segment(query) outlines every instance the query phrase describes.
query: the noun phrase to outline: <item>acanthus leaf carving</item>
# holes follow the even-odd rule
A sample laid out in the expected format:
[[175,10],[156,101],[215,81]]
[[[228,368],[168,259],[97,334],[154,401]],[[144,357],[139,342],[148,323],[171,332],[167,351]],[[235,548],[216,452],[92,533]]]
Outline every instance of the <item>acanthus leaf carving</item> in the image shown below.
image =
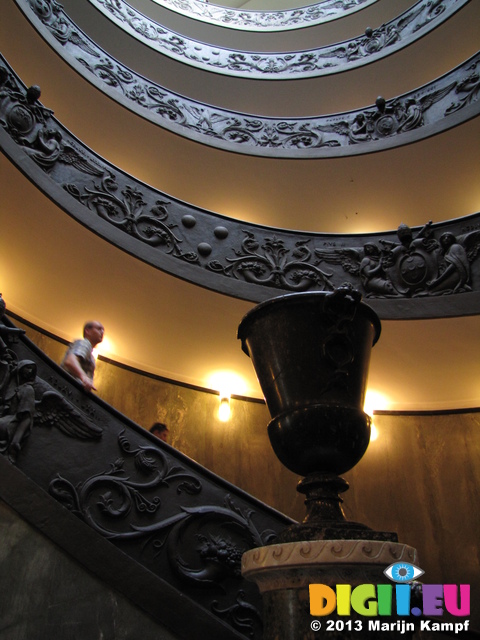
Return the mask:
[[[239,507],[230,494],[224,495],[223,504],[198,504],[198,497],[204,487],[196,476],[170,460],[159,447],[152,445],[132,445],[125,431],[120,431],[117,439],[121,455],[111,463],[109,468],[75,484],[63,474],[56,474],[50,482],[49,492],[67,508],[84,520],[99,533],[116,544],[138,544],[140,557],[151,548],[157,565],[159,553],[165,558],[178,579],[193,587],[225,591],[227,600],[220,606],[217,598],[210,605],[212,612],[226,620],[235,628],[251,630],[261,623],[261,617],[256,607],[241,588],[241,557],[246,550],[272,542],[276,537],[276,532],[269,530],[260,531],[254,524],[255,511],[251,508]],[[230,585],[226,591],[223,587],[226,582]]]
[[218,73],[261,79],[306,77],[317,76],[348,69],[366,63],[373,56],[378,57],[406,45],[434,26],[432,23],[440,21],[460,8],[467,0],[445,0],[425,3],[421,0],[395,19],[375,29],[367,28],[364,34],[340,43],[306,50],[267,53],[238,50],[212,45],[177,33],[152,20],[132,7],[124,0],[88,0],[109,19],[126,32],[158,52],[194,66]]
[[[367,153],[379,150],[375,142],[382,141],[381,148],[397,146],[409,142],[413,131],[417,133],[416,138],[426,137],[455,124],[447,116],[471,106],[479,100],[476,92],[471,92],[469,99],[461,98],[452,107],[451,98],[466,80],[463,76],[466,68],[476,69],[479,61],[477,55],[445,76],[388,103],[384,115],[369,107],[348,113],[297,119],[260,117],[254,118],[247,114],[220,109],[185,98],[147,80],[108,56],[74,26],[66,14],[62,13],[61,22],[71,25],[70,30],[79,37],[68,37],[62,44],[76,62],[76,68],[96,85],[103,83],[108,94],[122,103],[129,102],[129,107],[159,125],[196,140],[200,137],[205,144],[237,152],[263,156],[298,157],[320,157],[346,154]],[[344,45],[336,46],[339,57],[356,59],[364,48],[377,50],[385,43],[398,39],[394,29],[383,34],[383,27],[378,30],[369,30],[353,47]],[[267,56],[266,68],[272,68],[276,78],[288,55],[283,60],[273,61],[272,56]],[[440,4],[423,3],[416,9],[426,11],[429,22]],[[43,26],[59,40],[50,22],[29,5]],[[311,53],[304,53],[298,68],[311,68]],[[234,59],[235,66],[244,66],[244,58],[237,54]],[[408,16],[399,18],[399,24],[411,26]],[[22,8],[29,0],[15,0]],[[428,93],[431,104],[422,98]],[[455,2],[451,6],[452,10],[459,9]],[[331,62],[327,60],[324,67],[328,69]],[[298,64],[289,59],[289,65]]]
[[184,241],[176,235],[173,230],[178,225],[168,222],[168,201],[158,200],[147,212],[143,211],[147,205],[144,194],[135,187],[127,184],[121,191],[122,198],[117,196],[118,185],[112,173],[103,176],[101,184],[94,184],[93,188],[84,187],[83,192],[74,184],[68,184],[64,185],[65,190],[85,206],[94,211],[104,220],[145,243],[156,247],[163,246],[167,254],[193,262],[198,261],[198,257],[192,252],[182,252],[179,245]]

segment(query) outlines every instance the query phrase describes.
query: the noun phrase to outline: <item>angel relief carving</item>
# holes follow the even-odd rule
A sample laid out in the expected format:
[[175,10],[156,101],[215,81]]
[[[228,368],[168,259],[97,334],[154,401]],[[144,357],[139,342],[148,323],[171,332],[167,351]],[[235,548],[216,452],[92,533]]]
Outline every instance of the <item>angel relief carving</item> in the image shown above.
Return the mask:
[[70,437],[82,439],[100,439],[103,430],[92,422],[46,382],[37,376],[37,364],[29,359],[18,360],[15,354],[7,345],[9,335],[20,330],[9,328],[0,322],[0,452],[7,456],[11,462],[15,464],[23,447],[35,428],[40,427],[55,427]]
[[354,286],[360,284],[366,297],[404,297],[446,295],[472,291],[472,264],[480,256],[480,229],[456,235],[451,232],[444,232],[436,239],[431,221],[414,233],[410,227],[402,223],[397,230],[398,241],[380,239],[376,242],[367,242],[361,247],[351,247],[315,249],[315,254],[321,262],[341,266],[344,272],[351,275]]

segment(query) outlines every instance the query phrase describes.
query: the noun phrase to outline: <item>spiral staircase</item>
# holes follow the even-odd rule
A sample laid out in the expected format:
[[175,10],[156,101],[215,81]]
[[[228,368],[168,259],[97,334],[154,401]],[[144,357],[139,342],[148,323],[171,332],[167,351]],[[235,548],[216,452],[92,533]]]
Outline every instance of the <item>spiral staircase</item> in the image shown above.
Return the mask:
[[[372,357],[369,386],[386,400],[380,409],[403,412],[474,410],[480,406],[480,192],[478,187],[480,58],[478,52],[479,3],[474,0],[382,0],[322,1],[309,7],[256,1],[222,7],[203,0],[64,0],[5,0],[0,18],[1,287],[9,312],[65,341],[76,338],[86,317],[100,318],[106,327],[105,357],[182,384],[208,388],[211,371],[234,370],[246,383],[236,394],[257,399],[262,396],[251,364],[241,351],[235,334],[241,318],[256,302],[294,291],[330,290],[344,284],[357,288],[382,319],[382,337]],[[139,429],[115,415],[104,452],[91,460],[91,478],[105,473],[98,460],[110,460],[118,448],[147,467],[152,456],[165,478],[176,464]],[[237,590],[212,618],[193,597],[191,606],[201,621],[197,636],[172,614],[167,625],[178,637],[240,637],[258,632],[231,612],[248,610]],[[24,478],[5,456],[1,466],[8,482],[39,482],[39,501],[56,489],[71,513],[78,478],[66,479],[67,461],[54,488],[44,474],[45,462],[28,462]],[[283,527],[287,519],[258,503],[240,508],[220,480],[222,497],[213,509],[219,519],[226,509],[252,543],[247,510],[262,511],[262,531]],[[119,561],[136,585],[151,578],[152,592],[171,603],[171,584],[158,591],[153,578],[107,547],[103,580]],[[67,385],[79,409],[78,390],[49,362],[42,377],[59,393]],[[169,527],[175,528],[175,546],[182,537],[181,526],[204,507],[195,499]],[[64,513],[56,504],[48,507],[73,532],[78,514]],[[43,362],[43,356],[31,345],[20,347],[18,357]],[[24,517],[38,523],[43,519],[26,507]],[[109,410],[96,398],[95,411],[107,416]],[[188,574],[171,578],[193,582],[201,576]],[[177,557],[176,570],[181,573],[189,561]],[[146,613],[157,617],[152,596]]]

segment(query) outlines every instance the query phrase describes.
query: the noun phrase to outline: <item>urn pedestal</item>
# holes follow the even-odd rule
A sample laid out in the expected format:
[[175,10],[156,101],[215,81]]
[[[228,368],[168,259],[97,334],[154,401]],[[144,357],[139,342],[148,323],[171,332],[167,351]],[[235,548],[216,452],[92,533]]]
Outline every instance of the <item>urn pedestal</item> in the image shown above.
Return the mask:
[[392,615],[361,616],[352,608],[347,615],[338,615],[334,612],[324,617],[310,615],[309,586],[317,584],[327,585],[335,591],[336,585],[349,585],[353,591],[357,586],[367,584],[388,584],[382,570],[394,562],[417,563],[416,550],[404,544],[389,542],[354,540],[322,540],[276,544],[247,551],[242,558],[242,575],[257,584],[262,595],[264,611],[264,640],[318,640],[323,637],[332,640],[389,640],[412,637],[414,624],[409,617],[400,619],[394,615],[395,609],[392,601]]
[[396,533],[374,531],[362,523],[347,521],[343,512],[341,494],[348,489],[348,483],[339,475],[353,468],[361,459],[369,444],[371,419],[363,411],[371,350],[379,338],[381,327],[378,317],[372,309],[361,301],[361,294],[348,287],[342,287],[332,292],[297,293],[281,296],[259,304],[244,317],[238,329],[243,351],[251,358],[271,416],[267,431],[274,453],[286,467],[303,478],[296,489],[305,495],[306,515],[302,523],[288,527],[278,538],[275,545],[249,551],[243,557],[243,576],[257,583],[263,595],[265,611],[265,640],[304,640],[312,638],[386,638],[398,636],[367,629],[327,629],[325,625],[316,630],[310,626],[314,619],[310,614],[308,585],[313,583],[359,585],[367,581],[376,584],[388,582],[382,571],[389,565],[402,559],[411,563],[415,562],[415,549],[399,544]]

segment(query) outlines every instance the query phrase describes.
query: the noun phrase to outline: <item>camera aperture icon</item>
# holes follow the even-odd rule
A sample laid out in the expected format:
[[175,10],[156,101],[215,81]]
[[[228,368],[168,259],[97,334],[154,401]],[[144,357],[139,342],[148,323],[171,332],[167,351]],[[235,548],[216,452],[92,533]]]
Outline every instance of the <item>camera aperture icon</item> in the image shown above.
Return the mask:
[[411,582],[425,573],[418,567],[409,563],[403,562],[397,562],[392,564],[384,570],[384,574],[391,580],[398,583],[407,583]]

